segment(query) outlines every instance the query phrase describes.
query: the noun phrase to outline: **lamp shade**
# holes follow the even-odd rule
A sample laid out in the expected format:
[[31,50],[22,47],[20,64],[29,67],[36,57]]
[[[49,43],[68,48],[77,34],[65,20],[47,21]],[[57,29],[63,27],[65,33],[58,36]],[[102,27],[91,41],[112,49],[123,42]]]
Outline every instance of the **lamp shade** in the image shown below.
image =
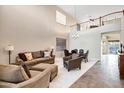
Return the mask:
[[14,50],[14,46],[13,45],[9,45],[4,49],[7,51],[13,51]]

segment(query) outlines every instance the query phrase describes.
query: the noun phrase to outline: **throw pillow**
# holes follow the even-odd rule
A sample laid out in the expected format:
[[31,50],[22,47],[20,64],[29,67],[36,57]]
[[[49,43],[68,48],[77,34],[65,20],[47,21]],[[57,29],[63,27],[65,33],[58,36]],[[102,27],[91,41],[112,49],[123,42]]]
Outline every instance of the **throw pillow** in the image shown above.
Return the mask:
[[27,61],[27,59],[24,53],[19,53],[18,55],[20,59],[24,60],[22,61]]
[[25,55],[28,61],[32,60],[33,59],[32,54],[33,53],[27,52],[29,53],[25,53]]
[[41,52],[42,51],[35,51],[37,52],[32,52],[33,59],[41,58],[42,57]]
[[40,51],[41,55],[41,57],[44,57],[44,51]]
[[44,52],[45,56],[44,54],[45,57],[50,57],[50,52]]
[[0,80],[12,83],[19,83],[29,79],[23,68],[21,66],[11,65],[0,65]]

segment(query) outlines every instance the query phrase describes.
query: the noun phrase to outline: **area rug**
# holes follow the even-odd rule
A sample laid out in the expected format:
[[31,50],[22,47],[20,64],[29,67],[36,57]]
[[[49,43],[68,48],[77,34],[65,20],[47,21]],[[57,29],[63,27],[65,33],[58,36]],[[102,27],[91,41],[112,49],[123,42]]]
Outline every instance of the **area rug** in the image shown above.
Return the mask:
[[69,87],[77,80],[86,72],[99,60],[93,59],[95,60],[90,60],[90,61],[86,63],[84,62],[82,62],[81,66],[81,70],[78,69],[70,70],[69,73],[67,69],[63,67],[63,62],[62,58],[56,58],[55,64],[58,65],[58,74],[56,78],[51,82],[49,87],[52,88],[68,88]]

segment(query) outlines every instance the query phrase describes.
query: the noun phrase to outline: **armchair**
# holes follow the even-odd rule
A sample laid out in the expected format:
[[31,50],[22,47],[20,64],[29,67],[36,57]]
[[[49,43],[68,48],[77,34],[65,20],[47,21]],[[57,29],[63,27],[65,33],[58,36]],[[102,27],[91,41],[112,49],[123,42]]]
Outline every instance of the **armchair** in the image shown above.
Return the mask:
[[64,55],[66,56],[70,56],[71,54],[72,53],[68,53],[70,52],[66,49],[64,51]]
[[82,57],[86,64],[87,61],[88,63],[88,58],[89,50],[87,50],[87,51],[84,55],[83,57],[82,55]]
[[84,51],[85,50],[81,49],[79,51],[79,56],[84,56]]
[[64,68],[65,66],[68,70],[69,71],[75,68],[77,68],[81,69],[81,65],[82,57],[78,57],[74,59],[71,59],[71,57],[66,58],[66,57],[63,58],[63,62]]

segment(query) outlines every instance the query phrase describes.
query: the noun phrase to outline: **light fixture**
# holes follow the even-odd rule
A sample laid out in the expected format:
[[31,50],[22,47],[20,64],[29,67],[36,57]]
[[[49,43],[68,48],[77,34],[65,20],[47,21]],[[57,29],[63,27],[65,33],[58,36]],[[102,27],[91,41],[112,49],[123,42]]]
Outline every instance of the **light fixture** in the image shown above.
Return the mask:
[[9,46],[5,47],[5,50],[8,51],[9,59],[9,65],[11,62],[11,53],[14,49],[14,46],[12,45],[7,45]]
[[76,32],[72,34],[72,38],[74,39],[78,39],[79,38],[79,34]]

